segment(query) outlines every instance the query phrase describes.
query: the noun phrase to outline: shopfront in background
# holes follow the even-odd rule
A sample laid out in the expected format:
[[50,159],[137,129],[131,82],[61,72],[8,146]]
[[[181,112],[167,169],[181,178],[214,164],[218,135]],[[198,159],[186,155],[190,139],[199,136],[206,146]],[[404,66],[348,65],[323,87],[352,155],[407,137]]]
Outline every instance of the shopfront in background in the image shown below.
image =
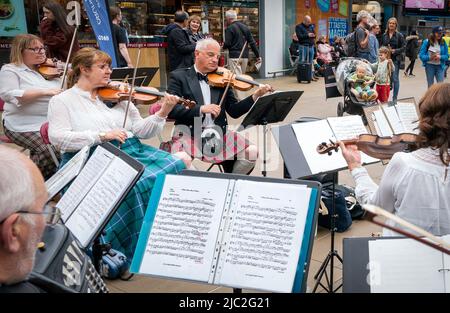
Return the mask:
[[[109,5],[115,5],[121,8],[123,17],[123,23],[129,34],[129,54],[135,65],[139,46],[141,50],[140,67],[158,67],[159,70],[149,85],[157,87],[167,87],[167,37],[160,33],[163,27],[173,22],[173,17],[176,10],[183,9],[191,15],[196,14],[201,16],[203,31],[222,43],[226,26],[225,12],[230,9],[236,9],[239,19],[248,25],[256,41],[259,42],[259,0],[215,1],[203,1],[191,0],[187,1],[175,0],[144,0],[124,1],[108,0]],[[2,64],[9,62],[10,43],[15,35],[19,33],[29,33],[38,34],[38,25],[43,16],[42,11],[42,6],[45,0],[0,0],[14,3],[16,13],[22,11],[25,18],[11,20],[11,25],[2,28],[8,31],[0,31],[0,60]],[[82,0],[56,0],[66,8],[69,15],[73,15],[74,5],[79,5],[81,9],[81,26],[79,27],[78,38],[81,46],[96,46],[96,41],[86,13],[84,12]]]

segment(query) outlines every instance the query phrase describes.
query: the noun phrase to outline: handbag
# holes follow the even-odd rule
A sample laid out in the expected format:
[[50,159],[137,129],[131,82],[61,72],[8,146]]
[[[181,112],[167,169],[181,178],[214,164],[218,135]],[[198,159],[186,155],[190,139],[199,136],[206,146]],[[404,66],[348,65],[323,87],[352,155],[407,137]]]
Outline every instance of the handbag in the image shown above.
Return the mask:
[[[349,228],[352,223],[352,219],[349,211],[347,205],[344,195],[342,191],[336,188],[334,194],[335,206],[335,210],[334,214],[336,215],[335,224],[335,230],[338,232],[343,232]],[[318,218],[318,223],[319,225],[328,229],[331,229],[331,218],[333,198],[333,191],[331,187],[327,187],[322,190],[321,199],[326,208],[323,212],[328,211],[327,214],[320,214]]]

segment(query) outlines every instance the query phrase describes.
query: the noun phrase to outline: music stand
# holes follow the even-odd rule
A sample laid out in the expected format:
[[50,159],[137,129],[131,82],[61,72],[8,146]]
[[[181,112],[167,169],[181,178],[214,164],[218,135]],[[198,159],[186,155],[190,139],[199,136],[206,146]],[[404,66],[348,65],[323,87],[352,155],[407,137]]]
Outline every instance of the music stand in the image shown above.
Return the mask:
[[[148,86],[151,81],[155,75],[159,68],[153,67],[143,67],[137,69],[136,76],[135,85],[139,87],[144,86]],[[119,81],[123,82],[124,81],[130,84],[133,77],[134,72],[134,68],[114,68],[112,72],[110,77],[112,81]]]
[[265,178],[267,176],[266,165],[266,150],[267,138],[266,140],[267,128],[268,123],[275,123],[283,121],[303,93],[303,91],[282,91],[278,92],[275,92],[271,94],[263,96],[257,99],[253,106],[241,124],[244,129],[257,125],[263,125],[263,169],[262,174]]

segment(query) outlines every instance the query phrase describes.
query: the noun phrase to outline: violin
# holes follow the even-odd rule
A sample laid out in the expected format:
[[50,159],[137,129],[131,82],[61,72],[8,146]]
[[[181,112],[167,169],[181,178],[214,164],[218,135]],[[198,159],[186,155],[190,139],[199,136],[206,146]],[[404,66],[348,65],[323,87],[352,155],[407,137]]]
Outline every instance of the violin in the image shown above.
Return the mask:
[[62,69],[57,67],[57,61],[55,60],[48,59],[43,63],[39,65],[38,66],[38,71],[46,80],[50,80],[61,77],[63,75],[63,71]]
[[[417,149],[418,135],[407,133],[403,133],[389,137],[382,137],[370,134],[361,134],[357,139],[345,140],[341,140],[345,145],[349,145],[353,144],[357,146],[359,150],[372,157],[383,160],[390,159],[397,152],[410,152]],[[333,150],[337,153],[339,145],[331,140],[330,143],[323,142],[317,146],[316,151],[320,154],[326,154],[331,155]]]
[[[98,94],[99,98],[103,101],[111,102],[115,103],[129,99],[129,90],[127,84],[118,84],[116,85],[109,85],[98,90]],[[138,104],[151,104],[157,101],[159,98],[164,97],[164,93],[159,91],[153,87],[134,87],[132,95],[132,101]],[[195,105],[195,101],[188,100],[181,97],[179,102],[187,108],[192,109]]]
[[251,76],[247,75],[234,75],[231,71],[227,69],[222,67],[218,67],[216,71],[208,74],[208,84],[214,87],[218,87],[222,88],[227,86],[230,81],[230,86],[238,90],[243,91],[247,91],[251,89],[255,86],[259,87],[262,84],[255,82]]

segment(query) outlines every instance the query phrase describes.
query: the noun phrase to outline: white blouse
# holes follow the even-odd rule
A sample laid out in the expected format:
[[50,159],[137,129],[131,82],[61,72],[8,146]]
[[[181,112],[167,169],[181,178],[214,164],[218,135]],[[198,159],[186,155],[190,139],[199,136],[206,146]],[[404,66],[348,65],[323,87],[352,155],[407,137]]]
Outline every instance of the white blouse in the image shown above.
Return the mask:
[[10,130],[16,132],[22,132],[39,131],[42,124],[47,121],[48,104],[51,97],[47,96],[40,97],[29,103],[21,104],[16,97],[22,97],[27,90],[36,89],[49,89],[60,88],[61,79],[45,80],[42,75],[24,65],[19,66],[12,64],[6,64],[1,68],[0,75],[0,97],[5,102],[3,115],[3,119],[6,127]]
[[[356,197],[361,204],[374,204],[426,230],[435,235],[443,235],[450,234],[450,175],[449,171],[450,167],[446,167],[439,159],[439,151],[428,148],[423,148],[411,153],[396,153],[384,171],[379,187],[374,183],[368,174],[366,169],[362,167],[354,169],[351,173],[356,182]],[[384,228],[383,235],[388,236],[399,234]],[[385,221],[389,225],[404,229],[392,221]]]
[[[87,145],[99,144],[101,141],[99,135],[100,132],[107,132],[114,129],[123,129],[123,123],[127,102],[123,101],[117,104],[112,108],[107,107],[98,97],[95,100],[91,98],[90,93],[75,86],[51,98],[48,111],[49,129],[49,138],[51,143],[63,152],[77,151]],[[160,117],[155,114],[143,119],[138,110],[131,102],[130,105],[125,128],[129,134],[141,138],[149,138],[154,136],[161,132],[165,123],[165,118]]]

